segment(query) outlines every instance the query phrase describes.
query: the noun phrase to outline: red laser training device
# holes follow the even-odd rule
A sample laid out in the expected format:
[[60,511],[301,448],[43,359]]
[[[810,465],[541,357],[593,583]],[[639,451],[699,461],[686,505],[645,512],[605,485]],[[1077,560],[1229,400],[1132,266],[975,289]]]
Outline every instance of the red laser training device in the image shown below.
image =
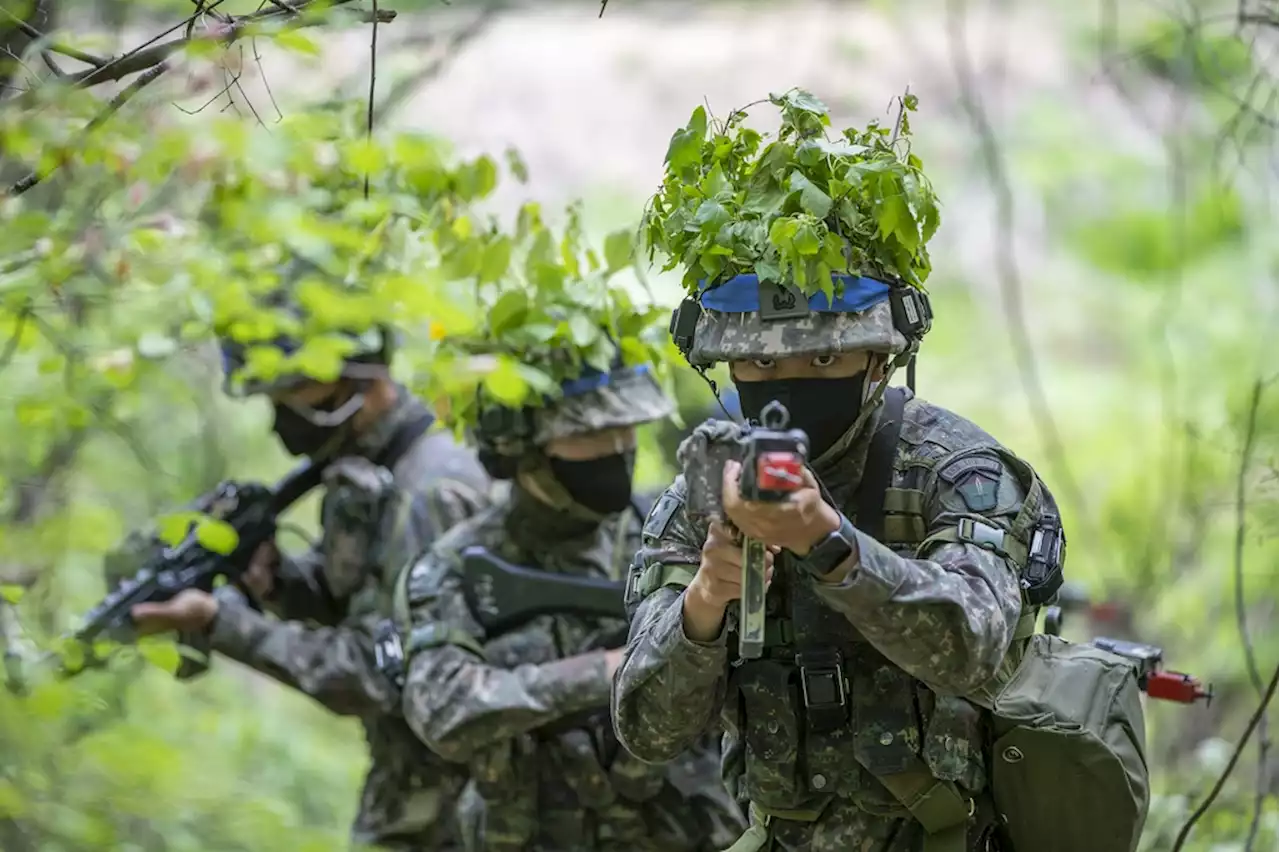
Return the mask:
[[1089,641],[1091,645],[1135,662],[1138,667],[1139,686],[1151,698],[1186,704],[1192,704],[1202,699],[1209,703],[1213,698],[1212,688],[1205,689],[1198,679],[1190,675],[1164,670],[1162,666],[1163,650],[1154,646],[1100,637]]

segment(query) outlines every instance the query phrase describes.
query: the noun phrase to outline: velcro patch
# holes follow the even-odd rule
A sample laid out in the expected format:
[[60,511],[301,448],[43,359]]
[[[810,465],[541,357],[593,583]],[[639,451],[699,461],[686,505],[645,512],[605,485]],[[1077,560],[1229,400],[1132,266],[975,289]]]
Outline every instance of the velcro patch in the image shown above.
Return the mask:
[[674,515],[683,503],[681,498],[667,491],[659,499],[651,511],[642,529],[642,537],[645,542],[652,542],[658,540],[666,531]]
[[955,485],[973,471],[982,471],[998,481],[1002,474],[1003,468],[999,460],[987,455],[966,455],[948,463],[938,470],[938,477],[945,482]]
[[962,479],[954,486],[970,512],[981,513],[989,512],[997,508],[1000,485],[1000,474],[978,469],[974,469],[964,475]]
[[797,287],[770,283],[760,282],[758,294],[761,320],[769,321],[802,318],[810,313],[809,301]]

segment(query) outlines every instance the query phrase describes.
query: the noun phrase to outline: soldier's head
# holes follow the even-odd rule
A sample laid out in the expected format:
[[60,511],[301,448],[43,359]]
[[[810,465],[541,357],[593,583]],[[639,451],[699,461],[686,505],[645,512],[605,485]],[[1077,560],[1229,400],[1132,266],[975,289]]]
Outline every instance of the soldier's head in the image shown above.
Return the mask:
[[224,390],[231,396],[265,395],[272,402],[274,413],[273,430],[288,453],[296,456],[327,457],[340,453],[350,440],[375,422],[395,403],[398,390],[388,371],[394,344],[393,332],[387,327],[375,327],[366,331],[340,329],[326,331],[327,340],[341,343],[344,353],[338,376],[334,380],[322,381],[299,373],[288,373],[265,380],[241,375],[256,346],[286,356],[297,353],[304,341],[290,334],[277,334],[267,339],[248,342],[226,332],[220,338],[224,375]]
[[728,363],[745,418],[758,421],[765,405],[776,399],[788,409],[791,425],[809,434],[811,456],[815,459],[848,443],[879,396],[874,392],[896,363],[909,354],[929,327],[931,314],[927,299],[921,291],[899,283],[868,276],[837,276],[835,297],[831,301],[821,291],[807,298],[796,288],[760,283],[755,275],[740,275],[702,288],[697,299],[687,299],[674,314],[671,328],[676,344],[694,367],[703,368],[719,363]]
[[648,365],[624,366],[617,359],[608,371],[582,366],[560,385],[558,393],[516,410],[481,399],[475,433],[481,461],[494,479],[514,479],[541,501],[579,517],[597,519],[626,510],[630,506],[638,426],[665,418],[674,406],[659,387]]

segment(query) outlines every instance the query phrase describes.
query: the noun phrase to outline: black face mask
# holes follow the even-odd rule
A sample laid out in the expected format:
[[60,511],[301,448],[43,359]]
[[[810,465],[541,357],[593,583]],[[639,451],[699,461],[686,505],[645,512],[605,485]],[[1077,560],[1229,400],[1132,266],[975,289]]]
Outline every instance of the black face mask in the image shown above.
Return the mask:
[[802,429],[810,439],[809,458],[816,459],[837,442],[854,425],[862,406],[866,370],[852,376],[836,378],[805,378],[734,382],[740,397],[743,416],[759,423],[762,409],[769,403],[775,400],[785,406],[790,415],[788,428]]
[[635,462],[635,450],[630,450],[620,453],[591,460],[569,460],[549,456],[550,468],[555,478],[566,490],[574,501],[588,509],[603,515],[621,512],[629,507],[632,493],[632,479]]
[[[276,403],[274,407],[274,419],[272,428],[288,453],[295,456],[313,456],[327,447],[337,434],[347,429],[350,419],[335,425],[317,425],[309,421],[306,417],[284,404]],[[335,394],[313,408],[318,411],[333,411],[339,406],[339,396]]]

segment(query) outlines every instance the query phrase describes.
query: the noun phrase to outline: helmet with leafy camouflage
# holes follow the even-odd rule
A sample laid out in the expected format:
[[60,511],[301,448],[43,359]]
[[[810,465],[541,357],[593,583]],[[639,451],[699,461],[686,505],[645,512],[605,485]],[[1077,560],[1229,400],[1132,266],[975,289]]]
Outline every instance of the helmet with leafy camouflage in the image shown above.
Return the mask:
[[[294,389],[316,379],[298,373],[275,376],[269,380],[243,376],[242,372],[248,361],[249,350],[255,346],[268,346],[287,356],[298,352],[303,342],[289,333],[279,334],[268,340],[243,342],[224,332],[219,339],[224,376],[224,391],[233,396],[275,393]],[[390,327],[378,326],[367,330],[345,329],[328,330],[328,337],[337,336],[350,342],[350,347],[344,356],[340,378],[371,379],[385,375],[394,349],[394,335]],[[300,322],[305,318],[303,310],[286,290],[277,290],[261,301],[263,311],[273,311]],[[295,262],[291,271],[298,272],[302,264]]]
[[[481,461],[494,479],[510,479],[521,473],[531,478],[552,503],[562,508],[586,509],[588,515],[619,511],[626,506],[593,507],[586,505],[562,475],[557,476],[556,463],[544,451],[548,443],[558,439],[578,437],[615,428],[639,426],[662,419],[670,414],[675,406],[659,386],[648,363],[625,367],[618,357],[607,372],[584,364],[573,377],[561,382],[558,394],[541,399],[541,403],[517,409],[482,402],[473,432]],[[626,471],[628,501],[630,469]]]
[[832,300],[820,291],[807,298],[798,288],[761,282],[756,275],[742,274],[700,289],[697,298],[687,298],[673,314],[670,330],[674,341],[693,367],[704,368],[719,362],[866,351],[895,356],[913,352],[931,325],[932,312],[926,295],[916,287],[868,276],[835,276],[836,291]]

